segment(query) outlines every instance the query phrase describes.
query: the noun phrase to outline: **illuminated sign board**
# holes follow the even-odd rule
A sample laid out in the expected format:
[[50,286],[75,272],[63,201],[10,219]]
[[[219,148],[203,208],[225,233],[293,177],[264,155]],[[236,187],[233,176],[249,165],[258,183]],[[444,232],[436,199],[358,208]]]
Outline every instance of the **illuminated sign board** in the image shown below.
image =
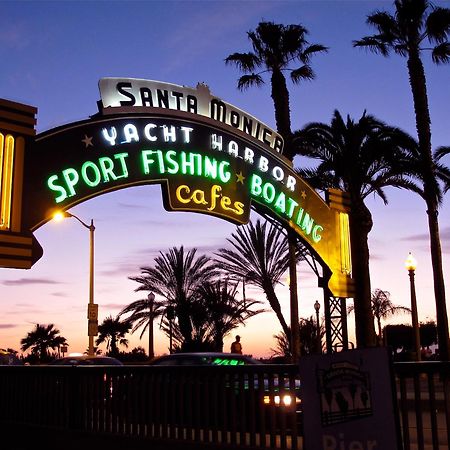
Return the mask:
[[[293,230],[317,257],[323,266],[329,269],[324,275],[330,290],[336,296],[349,297],[351,288],[348,231],[348,207],[341,203],[339,191],[328,193],[328,203],[295,173],[291,162],[282,156],[282,140],[279,135],[251,116],[212,96],[204,84],[194,89],[145,80],[107,78],[100,81],[101,100],[98,113],[89,120],[73,123],[44,132],[36,137],[32,150],[27,156],[24,171],[23,221],[32,232],[51,219],[56,211],[66,210],[90,198],[112,191],[138,185],[161,184],[164,208],[169,211],[190,211],[216,216],[240,225],[248,223],[251,208],[276,220],[285,227]],[[216,117],[218,103],[221,114]]]
[[103,108],[127,108],[131,110],[145,110],[158,108],[184,112],[209,118],[228,125],[250,136],[278,152],[283,152],[283,138],[276,132],[254,117],[234,106],[212,95],[206,85],[200,83],[196,89],[178,85],[156,81],[130,78],[102,78],[99,83],[99,87]]
[[[33,209],[29,219],[36,228],[51,217],[53,211],[70,207],[85,199],[110,191],[134,185],[157,183],[162,183],[164,204],[167,210],[178,210],[199,212],[219,216],[237,224],[248,223],[251,201],[259,204],[293,226],[312,246],[319,245],[328,222],[325,217],[329,211],[327,206],[310,187],[299,178],[285,160],[264,147],[210,126],[176,119],[146,116],[147,117],[111,118],[79,123],[66,129],[42,135],[37,139],[35,150],[40,162],[30,168],[30,178],[42,180],[29,194],[28,201],[43,208]],[[59,153],[53,149],[65,149]]]

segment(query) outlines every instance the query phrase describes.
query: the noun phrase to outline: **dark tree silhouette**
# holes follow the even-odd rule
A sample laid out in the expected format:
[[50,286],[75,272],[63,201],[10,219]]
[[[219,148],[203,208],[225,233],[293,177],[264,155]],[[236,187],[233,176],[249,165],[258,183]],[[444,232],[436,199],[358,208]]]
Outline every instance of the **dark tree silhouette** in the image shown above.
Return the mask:
[[24,351],[31,349],[31,353],[36,356],[42,362],[49,360],[49,349],[58,349],[63,345],[67,345],[67,341],[65,337],[60,336],[60,330],[54,327],[54,324],[50,324],[46,325],[36,324],[33,330],[26,335],[21,341],[21,350]]
[[316,168],[299,170],[299,174],[314,187],[322,190],[332,187],[349,193],[352,207],[350,218],[351,252],[352,260],[352,276],[355,281],[355,296],[354,300],[357,343],[359,347],[375,346],[376,340],[371,303],[371,295],[368,236],[373,226],[372,216],[364,201],[369,195],[378,195],[386,205],[387,199],[384,189],[388,186],[410,188],[415,185],[404,175],[405,165],[405,156],[416,144],[414,139],[397,128],[391,127],[365,112],[357,122],[348,117],[345,121],[339,112],[335,111],[330,125],[323,123],[310,123],[294,134],[294,144],[300,153],[309,158],[317,159],[319,162]]
[[[311,80],[316,77],[310,64],[312,56],[328,51],[325,46],[317,44],[309,44],[306,38],[308,30],[301,25],[284,25],[271,22],[260,22],[255,30],[247,32],[253,51],[245,53],[233,53],[226,58],[224,62],[237,66],[243,74],[238,81],[238,89],[243,90],[253,86],[260,86],[264,84],[263,74],[270,73],[271,95],[274,106],[277,130],[283,136],[286,146],[284,153],[286,157],[292,160],[294,156],[290,143],[292,137],[290,113],[289,94],[286,81],[285,73],[289,71],[292,82],[296,84],[306,80]],[[291,68],[294,63],[301,63],[297,68]]]
[[118,345],[122,345],[128,348],[128,341],[125,337],[131,328],[131,324],[126,321],[121,321],[119,316],[116,317],[108,316],[103,321],[98,327],[98,336],[96,340],[96,344],[97,346],[105,342],[107,343],[107,354],[114,356],[118,356],[119,352]]
[[440,356],[442,360],[448,360],[450,355],[447,310],[438,217],[439,197],[436,180],[436,172],[432,154],[431,125],[426,78],[422,57],[423,51],[431,51],[433,63],[442,64],[450,62],[450,43],[448,39],[450,31],[450,9],[432,6],[428,0],[396,0],[394,15],[384,11],[377,11],[367,16],[367,24],[378,30],[376,34],[354,41],[354,46],[367,49],[387,57],[391,52],[406,58],[410,87],[412,92],[420,154],[423,185],[423,195],[427,209],[436,306]]

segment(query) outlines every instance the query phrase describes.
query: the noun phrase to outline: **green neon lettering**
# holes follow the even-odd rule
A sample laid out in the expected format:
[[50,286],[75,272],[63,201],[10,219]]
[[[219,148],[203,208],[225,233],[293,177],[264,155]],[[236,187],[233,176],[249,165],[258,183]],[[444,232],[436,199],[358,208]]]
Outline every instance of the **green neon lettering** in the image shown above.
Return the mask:
[[275,187],[270,183],[269,184],[268,182],[264,184],[263,189],[263,194],[262,192],[263,197],[266,202],[267,203],[271,204],[274,200],[276,193]]
[[306,211],[302,222],[301,229],[306,232],[307,235],[311,234],[313,225],[314,224],[314,220]]
[[179,164],[175,158],[177,154],[175,150],[170,150],[168,151],[167,151],[165,156],[167,168],[167,172],[170,174],[176,174],[178,173],[180,168]]
[[304,210],[303,208],[300,208],[297,214],[297,216],[296,221],[295,221],[298,226],[301,226],[301,221],[303,216]]
[[70,195],[68,196],[72,196],[76,194],[74,187],[78,182],[79,181],[79,177],[78,173],[75,169],[71,168],[70,168],[63,170],[62,173],[64,179],[67,185]]
[[[86,161],[82,166],[81,170],[81,174],[84,181],[87,185],[93,187],[97,186],[100,182],[101,178],[101,174],[99,169],[98,168],[94,163],[90,161]],[[89,178],[88,173],[88,169],[91,169],[91,171],[94,176],[95,177],[93,181]]]
[[[202,174],[201,169],[201,165],[198,160],[201,158],[201,155],[192,153],[181,152],[180,157],[181,172],[185,175],[187,174],[201,176]],[[187,172],[189,168],[189,173]]]
[[250,191],[252,195],[256,196],[260,196],[262,192],[262,181],[261,177],[255,174],[253,174],[251,180]]
[[292,218],[296,206],[298,206],[298,203],[294,200],[292,198],[288,197],[288,205],[287,216],[290,218]]
[[150,166],[156,161],[149,156],[157,154],[158,164],[158,170],[160,174],[161,174],[165,172],[164,168],[164,164],[163,157],[161,150],[155,150],[157,151],[149,150],[143,150],[141,153],[143,168],[144,174],[148,175],[149,173],[150,175]]
[[286,210],[286,197],[284,193],[282,191],[278,196],[273,207],[280,211],[280,213],[285,214]]
[[127,178],[129,173],[128,174],[128,170],[125,159],[126,158],[128,157],[128,153],[120,153],[114,155],[114,159],[116,159],[120,161],[122,171],[122,175],[118,175],[115,177],[120,178]]
[[221,161],[219,165],[219,176],[220,180],[224,183],[227,183],[231,178],[231,172],[228,170],[229,164],[230,166],[229,162],[225,161]]
[[48,187],[53,191],[59,192],[61,194],[55,198],[55,202],[58,203],[64,200],[68,197],[66,190],[61,186],[55,183],[58,179],[58,175],[54,175],[50,177],[49,178],[47,182]]
[[106,182],[110,181],[110,177],[112,180],[116,180],[117,178],[113,171],[114,167],[114,162],[108,157],[103,157],[99,158],[99,163],[100,169],[102,173],[104,182]]
[[204,176],[208,178],[212,178],[214,180],[218,179],[217,178],[217,173],[218,169],[217,164],[218,163],[216,159],[215,158],[211,160],[208,156],[204,156]]
[[155,162],[153,159],[149,158],[154,152],[150,150],[145,150],[141,152],[142,163],[143,169],[144,174],[149,175],[150,171],[149,167]]
[[156,152],[158,159],[158,165],[159,173],[161,174],[165,173],[165,167],[164,163],[163,154],[161,150],[157,150]]
[[313,229],[312,232],[312,239],[317,243],[321,240],[322,236],[321,236],[320,232],[323,231],[323,227],[320,225],[316,224]]

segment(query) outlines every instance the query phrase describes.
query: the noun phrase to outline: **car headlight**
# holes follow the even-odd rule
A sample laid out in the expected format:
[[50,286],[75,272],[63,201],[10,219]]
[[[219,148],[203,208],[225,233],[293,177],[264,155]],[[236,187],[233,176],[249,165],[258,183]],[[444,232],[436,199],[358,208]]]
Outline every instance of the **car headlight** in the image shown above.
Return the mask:
[[270,396],[266,395],[263,399],[264,404],[269,405],[272,403],[276,406],[283,406],[288,407],[292,405],[294,400],[293,399],[292,395],[288,394],[286,394],[282,396],[276,395],[273,398],[273,403]]

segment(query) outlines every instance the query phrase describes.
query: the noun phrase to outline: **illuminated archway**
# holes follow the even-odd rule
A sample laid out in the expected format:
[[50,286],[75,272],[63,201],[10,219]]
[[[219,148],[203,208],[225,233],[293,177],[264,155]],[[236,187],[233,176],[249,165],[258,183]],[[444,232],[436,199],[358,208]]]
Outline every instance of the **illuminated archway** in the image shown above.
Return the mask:
[[[211,95],[206,85],[200,85],[195,89],[164,83],[145,80],[108,78],[100,80],[99,112],[87,120],[68,124],[34,136],[35,108],[0,100],[0,118],[9,118],[9,123],[0,122],[0,138],[2,162],[1,187],[0,266],[28,268],[41,256],[42,251],[33,236],[34,231],[53,217],[55,211],[64,210],[104,193],[137,185],[161,184],[164,207],[169,211],[189,211],[212,215],[241,225],[248,222],[251,208],[291,231],[302,241],[323,268],[321,286],[337,298],[351,297],[353,292],[348,222],[349,204],[342,192],[330,189],[324,200],[294,172],[291,162],[282,156],[283,141],[280,135],[247,113]],[[17,142],[17,156],[13,156],[13,142]]]

